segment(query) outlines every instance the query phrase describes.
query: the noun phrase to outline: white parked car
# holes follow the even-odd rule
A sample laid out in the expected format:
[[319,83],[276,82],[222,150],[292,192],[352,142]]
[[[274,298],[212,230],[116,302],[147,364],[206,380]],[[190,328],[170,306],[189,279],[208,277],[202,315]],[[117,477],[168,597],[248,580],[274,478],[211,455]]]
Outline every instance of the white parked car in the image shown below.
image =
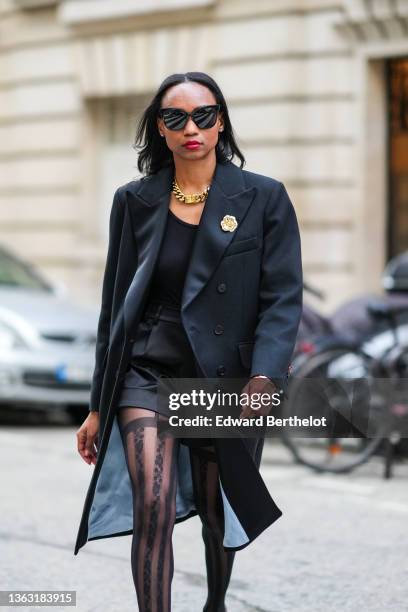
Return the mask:
[[79,423],[88,411],[90,389],[95,357],[95,348],[98,311],[75,304],[67,297],[65,289],[60,286],[50,284],[33,267],[0,246],[0,406],[32,408],[37,410],[66,409]]

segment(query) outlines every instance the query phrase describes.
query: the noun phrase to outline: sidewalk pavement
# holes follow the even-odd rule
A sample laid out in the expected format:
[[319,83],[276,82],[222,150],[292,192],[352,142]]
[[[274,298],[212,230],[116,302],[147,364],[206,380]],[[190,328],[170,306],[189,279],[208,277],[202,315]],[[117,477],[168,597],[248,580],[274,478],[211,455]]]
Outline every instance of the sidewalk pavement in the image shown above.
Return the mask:
[[[382,612],[386,609],[403,612],[407,610],[408,463],[399,463],[391,480],[382,480],[382,463],[379,457],[347,476],[317,475],[303,467],[294,465],[288,451],[277,441],[267,440],[261,468],[266,484],[283,513],[282,517],[245,549],[237,552],[227,599],[228,612],[361,612]],[[82,461],[76,451],[75,426],[14,427],[6,426],[0,432],[0,448],[2,471],[2,492],[0,533],[2,556],[0,575],[2,589],[77,590],[77,612],[129,612],[137,610],[130,565],[131,536],[126,536],[90,542],[74,556],[74,541],[92,468]],[[172,609],[176,612],[201,612],[206,596],[206,579],[200,519],[196,517],[175,526],[173,535],[175,568],[172,590]],[[33,607],[22,607],[18,610],[44,609]],[[62,610],[62,607],[52,607],[48,610]]]

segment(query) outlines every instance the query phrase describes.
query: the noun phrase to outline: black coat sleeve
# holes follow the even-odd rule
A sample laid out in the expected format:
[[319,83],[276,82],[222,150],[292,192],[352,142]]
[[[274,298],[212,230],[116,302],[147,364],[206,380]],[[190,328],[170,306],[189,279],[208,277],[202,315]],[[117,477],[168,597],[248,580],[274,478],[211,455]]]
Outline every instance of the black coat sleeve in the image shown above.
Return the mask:
[[265,208],[263,249],[257,324],[255,331],[255,340],[251,368],[251,375],[262,374],[269,376],[286,396],[288,370],[295,344],[302,311],[303,285],[300,233],[294,208],[283,183],[278,183],[278,187],[273,190]]
[[97,330],[96,346],[95,351],[95,366],[92,379],[90,397],[90,411],[99,411],[99,406],[103,376],[104,372],[109,343],[111,316],[113,295],[117,266],[120,242],[122,231],[124,215],[124,204],[121,194],[120,186],[115,192],[110,214],[109,229],[109,241],[102,287],[102,291],[101,306]]

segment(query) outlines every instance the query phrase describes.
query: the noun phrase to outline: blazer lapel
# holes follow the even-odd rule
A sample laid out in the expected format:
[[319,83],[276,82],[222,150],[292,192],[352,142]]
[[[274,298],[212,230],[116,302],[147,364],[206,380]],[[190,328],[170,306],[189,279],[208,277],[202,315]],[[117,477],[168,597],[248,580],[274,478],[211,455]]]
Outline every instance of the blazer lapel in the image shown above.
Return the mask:
[[225,250],[233,239],[236,230],[232,231],[226,231],[221,228],[221,221],[225,215],[232,215],[236,218],[238,225],[242,222],[255,194],[255,187],[245,188],[242,170],[230,162],[226,164],[217,163],[213,179],[202,214],[185,279],[181,308],[183,312],[205,286],[221,259]]
[[129,206],[130,213],[133,217],[133,229],[137,246],[138,256],[137,269],[124,299],[124,320],[126,329],[130,329],[141,313],[144,305],[149,283],[152,278],[159,252],[166,225],[173,175],[173,167],[164,167],[156,174],[143,179],[138,190],[130,192],[131,197],[136,199],[138,206]]
[[[235,233],[223,230],[220,223],[225,215],[232,215],[236,218],[238,225],[242,222],[255,194],[256,187],[246,188],[244,181],[242,170],[231,162],[225,164],[217,163],[213,179],[201,217],[186,275],[181,306],[182,312],[194,300],[210,278]],[[166,225],[174,170],[172,166],[167,166],[154,175],[143,180],[137,192],[132,192],[140,205],[133,211],[135,216],[133,225],[139,254],[137,270],[127,293],[124,306],[126,326],[131,325],[137,314],[131,306],[145,301],[136,299],[137,295],[144,295],[154,271]]]

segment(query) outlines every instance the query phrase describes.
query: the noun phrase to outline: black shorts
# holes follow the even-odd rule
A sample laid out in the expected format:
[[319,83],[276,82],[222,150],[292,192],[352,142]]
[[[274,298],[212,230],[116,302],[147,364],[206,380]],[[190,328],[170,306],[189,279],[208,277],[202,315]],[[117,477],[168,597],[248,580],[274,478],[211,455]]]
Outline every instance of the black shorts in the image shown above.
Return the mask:
[[[122,385],[121,392],[116,409],[132,406],[148,409],[168,417],[170,413],[157,404],[157,387],[158,381],[161,377],[184,378],[196,378],[202,376],[181,320],[180,310],[165,304],[151,301],[146,308],[138,326],[129,363]],[[181,438],[180,441],[190,446],[212,446],[212,440],[203,438]]]

